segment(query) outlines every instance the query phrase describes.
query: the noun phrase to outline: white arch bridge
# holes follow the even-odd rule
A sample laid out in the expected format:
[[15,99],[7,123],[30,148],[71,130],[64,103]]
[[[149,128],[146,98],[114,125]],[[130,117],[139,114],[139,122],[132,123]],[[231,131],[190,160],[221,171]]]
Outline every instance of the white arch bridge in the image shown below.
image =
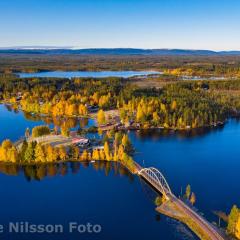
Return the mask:
[[161,172],[157,169],[153,167],[149,167],[151,168],[143,168],[139,169],[138,174],[138,175],[142,177],[146,180],[157,190],[162,193],[165,198],[168,199],[169,199],[169,197],[173,195],[171,190],[165,178]]

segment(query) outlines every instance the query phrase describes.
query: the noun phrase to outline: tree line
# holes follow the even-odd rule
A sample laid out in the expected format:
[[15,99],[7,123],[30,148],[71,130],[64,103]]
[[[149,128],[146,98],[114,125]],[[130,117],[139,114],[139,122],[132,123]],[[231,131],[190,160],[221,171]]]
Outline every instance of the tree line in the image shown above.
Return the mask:
[[193,75],[223,75],[230,76],[239,74],[240,64],[240,56],[191,56],[184,55],[174,56],[158,56],[150,55],[146,56],[142,55],[85,55],[60,55],[52,55],[42,54],[34,55],[35,54],[27,55],[21,54],[7,55],[1,54],[0,63],[0,73],[5,74],[9,74],[21,72],[33,72],[54,71],[58,70],[65,71],[108,71],[110,70],[115,71],[138,70],[152,69],[158,71],[179,71],[184,74],[189,73]]
[[[63,145],[54,147],[50,144],[44,144],[40,142],[34,141],[34,137],[31,141],[24,140],[19,149],[17,149],[11,141],[7,139],[2,142],[0,146],[0,162],[6,162],[22,164],[45,163],[49,163],[65,161],[73,160],[80,161],[102,160],[107,161],[119,161],[121,162],[130,169],[134,168],[134,163],[132,159],[129,154],[132,150],[132,145],[129,139],[127,134],[123,134],[117,131],[113,136],[112,133],[106,133],[109,135],[104,137],[104,145],[102,149],[97,148],[93,148],[93,150],[89,150],[85,149],[81,152],[79,148],[76,145],[64,146]],[[34,128],[39,130],[39,127]]]
[[[0,81],[0,94],[3,100],[21,107],[22,110],[56,117],[69,116],[86,116],[95,108],[103,110],[118,109],[121,120],[124,124],[128,125],[134,122],[144,128],[159,127],[178,129],[196,128],[200,127],[216,125],[225,121],[229,116],[240,113],[240,97],[237,93],[240,89],[240,80],[224,81],[189,81],[165,85],[162,89],[149,88],[143,89],[133,85],[121,78],[87,79],[78,78],[70,80],[68,79],[45,79],[34,78],[32,79],[27,79],[8,81]],[[104,117],[101,111],[102,117],[104,123]],[[232,94],[234,90],[237,94]],[[18,100],[19,95],[22,97]]]

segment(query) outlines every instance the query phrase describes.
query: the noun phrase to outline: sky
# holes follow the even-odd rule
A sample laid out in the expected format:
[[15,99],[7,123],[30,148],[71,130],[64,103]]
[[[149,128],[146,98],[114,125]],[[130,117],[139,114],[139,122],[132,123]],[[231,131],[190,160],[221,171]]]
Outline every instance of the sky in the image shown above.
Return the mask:
[[240,50],[240,0],[0,0],[0,47],[29,46],[50,46],[65,47],[88,48],[114,48],[118,47],[125,48],[170,48],[193,49],[228,50]]

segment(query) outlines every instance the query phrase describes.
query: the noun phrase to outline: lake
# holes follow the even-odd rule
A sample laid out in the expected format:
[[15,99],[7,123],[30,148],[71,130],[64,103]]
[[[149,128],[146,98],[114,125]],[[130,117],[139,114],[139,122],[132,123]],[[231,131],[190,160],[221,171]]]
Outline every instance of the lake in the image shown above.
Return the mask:
[[83,77],[87,78],[88,77],[98,78],[113,77],[120,77],[127,78],[135,76],[147,75],[156,74],[161,74],[160,72],[152,71],[100,71],[96,72],[86,71],[46,71],[46,72],[26,73],[18,73],[18,75],[22,78],[42,77],[49,77],[66,78]]
[[[1,212],[1,224],[18,221],[26,221],[37,224],[44,223],[64,224],[66,228],[69,222],[99,224],[103,227],[101,233],[93,235],[74,233],[70,234],[66,231],[62,234],[52,235],[34,234],[34,239],[90,239],[151,239],[156,238],[166,240],[198,239],[183,224],[159,214],[155,211],[154,199],[157,195],[137,177],[132,175],[116,163],[96,163],[91,164],[73,163],[45,166],[36,168],[16,168],[0,164],[0,190],[2,207]],[[153,166],[157,168],[163,173],[177,197],[189,182],[197,198],[196,207],[211,221],[218,221],[211,211],[218,210],[228,212],[233,204],[240,204],[239,170],[240,166],[240,125],[237,120],[230,120],[224,127],[210,130],[193,131],[187,133],[179,132],[151,131],[139,132],[131,131],[129,135],[136,150],[134,159],[146,167]],[[21,112],[17,113],[0,104],[0,139],[9,138],[14,141],[23,135],[26,127],[32,127],[46,122],[53,124],[50,120],[40,119],[35,116],[29,116]],[[11,239],[30,239],[31,235],[11,235]],[[94,123],[85,123],[81,126],[87,126]],[[77,127],[79,122],[72,126]]]
[[207,80],[205,81],[212,80],[226,80],[226,77],[209,77],[193,76],[181,76],[182,81],[183,80],[192,81],[198,81]]

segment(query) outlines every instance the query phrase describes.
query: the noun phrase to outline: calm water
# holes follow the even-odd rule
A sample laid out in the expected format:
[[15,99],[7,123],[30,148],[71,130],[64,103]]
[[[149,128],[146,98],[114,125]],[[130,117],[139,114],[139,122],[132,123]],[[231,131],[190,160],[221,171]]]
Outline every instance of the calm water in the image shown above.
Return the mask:
[[83,71],[48,71],[48,72],[28,73],[19,73],[19,76],[23,78],[38,77],[55,77],[64,78],[83,77],[92,77],[96,78],[113,77],[121,77],[126,78],[136,76],[146,75],[155,74],[160,74],[160,72],[152,71],[101,71],[97,72]]
[[181,79],[184,80],[194,80],[196,81],[201,80],[199,81],[204,80],[224,80],[227,78],[223,77],[207,77],[193,76],[182,76]]
[[27,113],[19,112],[20,111],[15,111],[9,107],[0,104],[0,121],[1,125],[0,130],[0,142],[4,139],[8,138],[13,141],[17,141],[20,138],[24,136],[26,128],[30,128],[31,130],[34,126],[41,125],[48,125],[52,128],[54,125],[60,127],[64,122],[71,130],[76,130],[80,128],[89,127],[94,125],[95,121],[91,119],[82,118],[82,119],[71,118],[67,120],[63,119],[53,119],[46,117],[41,117]]
[[136,134],[132,132],[130,135],[135,146],[139,151],[134,158],[146,166],[156,166],[166,177],[174,193],[177,195],[181,193],[181,187],[184,187],[189,183],[196,194],[197,200],[196,207],[203,212],[208,219],[216,222],[216,218],[211,211],[218,210],[229,212],[233,204],[240,205],[240,187],[239,183],[240,161],[240,123],[232,119],[225,127],[209,131],[186,135],[178,133],[167,134],[160,134],[156,133],[148,134]]
[[[74,164],[55,165],[39,168],[17,169],[10,166],[0,165],[0,191],[2,208],[1,213],[1,224],[6,224],[10,221],[28,221],[34,223],[46,223],[65,224],[66,230],[65,234],[47,236],[39,235],[34,235],[34,239],[101,239],[151,239],[156,238],[165,240],[196,239],[188,229],[179,223],[156,213],[154,203],[155,194],[142,182],[117,165],[97,163],[88,165]],[[181,186],[185,187],[189,182],[197,197],[196,207],[200,209],[209,220],[216,222],[217,218],[212,214],[213,210],[229,211],[230,207],[235,203],[240,205],[239,171],[240,167],[239,157],[240,153],[240,124],[232,119],[224,128],[208,131],[185,134],[167,133],[161,132],[157,133],[131,132],[129,134],[137,151],[135,159],[146,166],[154,166],[161,170],[166,177],[173,191],[177,196],[181,191]],[[42,120],[31,118],[26,119],[23,113],[16,113],[8,111],[4,106],[0,104],[0,139],[8,137],[13,140],[23,135],[25,127],[31,127],[42,123]],[[98,235],[83,235],[75,234],[69,235],[67,231],[67,222],[75,221],[81,224],[89,222],[93,224],[101,224],[103,231]],[[21,235],[15,236],[11,235],[11,239],[32,239],[30,235]]]

